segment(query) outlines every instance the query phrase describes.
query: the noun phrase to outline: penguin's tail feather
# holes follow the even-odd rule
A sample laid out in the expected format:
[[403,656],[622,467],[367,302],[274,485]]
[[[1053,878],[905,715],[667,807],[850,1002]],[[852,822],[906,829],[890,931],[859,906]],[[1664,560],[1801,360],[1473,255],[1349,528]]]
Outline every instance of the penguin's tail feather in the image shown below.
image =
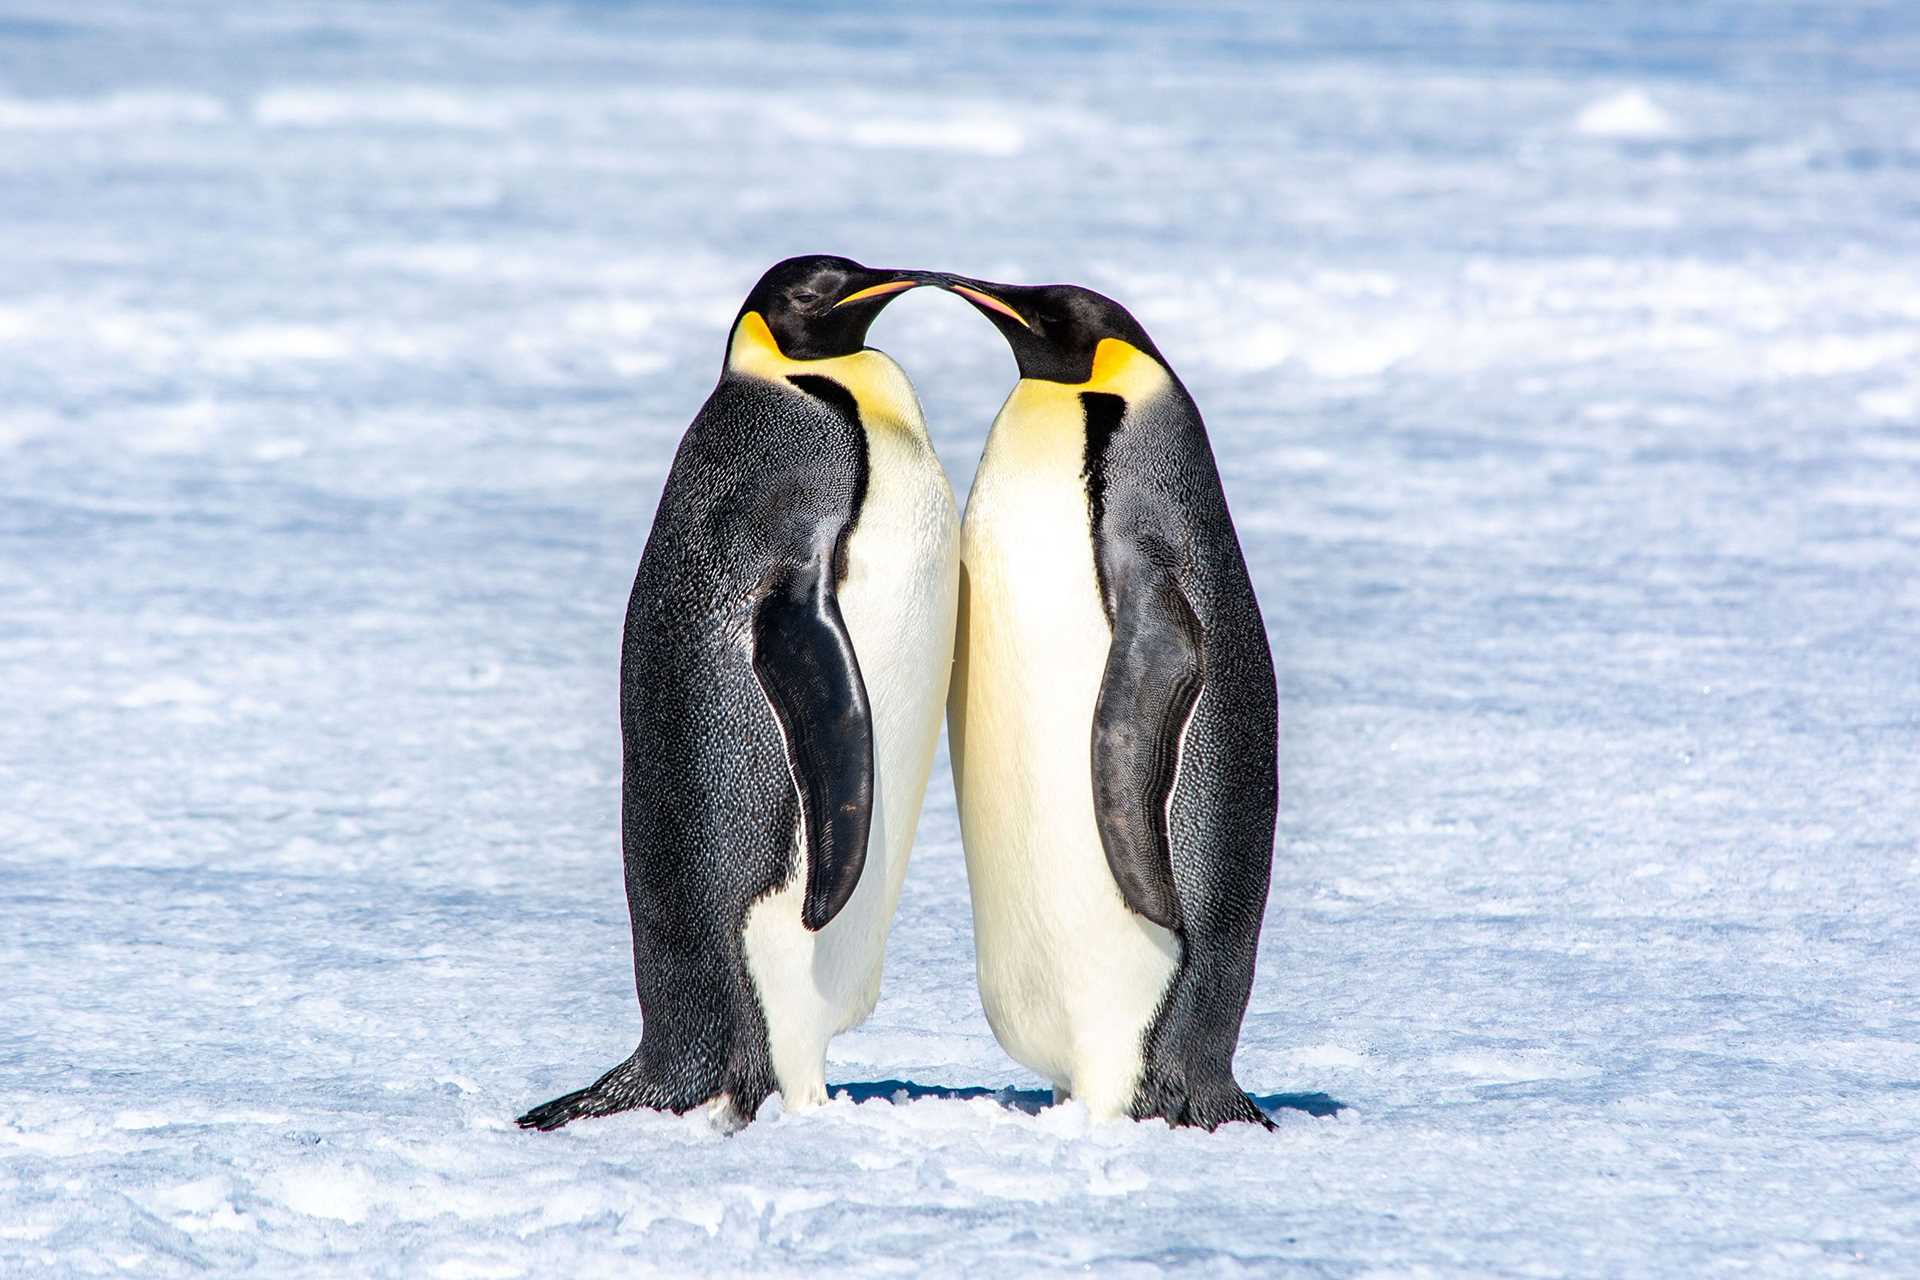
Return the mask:
[[515,1119],[519,1127],[550,1131],[560,1128],[572,1120],[588,1116],[611,1114],[625,1108],[611,1102],[611,1098],[591,1087],[569,1093],[533,1108]]
[[531,1109],[516,1119],[518,1127],[550,1131],[557,1129],[576,1119],[608,1115],[649,1105],[649,1093],[641,1074],[638,1052],[606,1073],[590,1086],[566,1094]]
[[[773,1090],[772,1078],[760,1079],[765,1073],[743,1070],[725,1073],[739,1078],[721,1080],[722,1072],[692,1071],[679,1073],[674,1088],[662,1084],[644,1061],[641,1049],[586,1088],[570,1092],[532,1109],[515,1119],[520,1128],[553,1131],[577,1119],[605,1116],[642,1108],[683,1114],[704,1104],[712,1105],[715,1126],[730,1134],[751,1122],[760,1105]],[[687,1076],[704,1076],[707,1082],[693,1085]]]
[[1276,1130],[1275,1122],[1242,1090],[1230,1083],[1227,1088],[1195,1099],[1192,1109],[1197,1118],[1193,1121],[1210,1131],[1225,1123],[1249,1122],[1258,1124],[1268,1131]]
[[1172,1082],[1162,1082],[1158,1088],[1150,1086],[1145,1089],[1133,1112],[1135,1119],[1164,1118],[1174,1127],[1199,1127],[1211,1132],[1224,1124],[1240,1122],[1255,1123],[1270,1131],[1276,1128],[1273,1120],[1229,1077],[1222,1081],[1186,1082],[1184,1087],[1172,1086]]

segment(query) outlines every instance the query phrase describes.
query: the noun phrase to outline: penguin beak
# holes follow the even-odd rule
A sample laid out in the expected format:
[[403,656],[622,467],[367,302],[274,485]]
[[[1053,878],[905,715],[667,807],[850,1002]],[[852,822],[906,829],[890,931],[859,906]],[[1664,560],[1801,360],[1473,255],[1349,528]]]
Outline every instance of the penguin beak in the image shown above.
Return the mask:
[[988,290],[984,282],[973,281],[958,277],[948,276],[939,281],[947,289],[958,294],[983,311],[1007,317],[1024,328],[1031,330],[1032,324],[1014,308]]
[[894,278],[861,288],[841,298],[833,304],[832,310],[854,303],[892,295],[927,284],[943,284],[942,280],[930,273],[919,272],[890,273]]

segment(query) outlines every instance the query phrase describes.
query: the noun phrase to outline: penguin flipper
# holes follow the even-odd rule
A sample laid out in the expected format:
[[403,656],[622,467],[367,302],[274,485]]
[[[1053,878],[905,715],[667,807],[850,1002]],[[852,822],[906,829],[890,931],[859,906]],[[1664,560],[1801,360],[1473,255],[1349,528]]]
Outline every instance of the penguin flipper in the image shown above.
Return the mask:
[[1137,561],[1115,586],[1112,641],[1095,708],[1092,739],[1092,769],[1096,818],[1109,867],[1128,907],[1157,924],[1178,932],[1184,923],[1174,883],[1168,809],[1179,768],[1181,742],[1202,688],[1202,624],[1171,574]]
[[832,588],[832,558],[817,557],[805,563],[781,569],[769,582],[753,618],[753,667],[782,729],[788,760],[800,796],[807,867],[801,922],[815,932],[829,923],[854,893],[864,866],[871,822],[875,772],[872,713],[853,647]]

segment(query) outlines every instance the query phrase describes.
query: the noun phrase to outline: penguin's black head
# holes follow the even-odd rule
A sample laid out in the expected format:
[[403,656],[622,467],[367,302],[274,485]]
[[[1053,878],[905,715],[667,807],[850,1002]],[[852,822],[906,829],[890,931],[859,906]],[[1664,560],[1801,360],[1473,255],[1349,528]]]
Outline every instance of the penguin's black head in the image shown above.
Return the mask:
[[918,285],[942,283],[924,272],[869,269],[843,257],[821,255],[790,258],[770,267],[746,298],[740,316],[758,311],[787,359],[812,360],[855,354],[864,348],[868,327],[893,297]]
[[1114,337],[1166,364],[1142,327],[1124,307],[1110,298],[1079,286],[1062,284],[1029,286],[1009,285],[955,276],[943,276],[936,282],[960,295],[996,325],[1013,350],[1021,378],[1077,384],[1090,379],[1096,351],[1101,340]]

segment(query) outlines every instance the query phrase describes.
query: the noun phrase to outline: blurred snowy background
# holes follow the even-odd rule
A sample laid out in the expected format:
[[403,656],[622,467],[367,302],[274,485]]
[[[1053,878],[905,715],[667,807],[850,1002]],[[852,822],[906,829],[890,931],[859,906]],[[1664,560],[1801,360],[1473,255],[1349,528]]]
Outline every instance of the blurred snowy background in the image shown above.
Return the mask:
[[[1920,1261],[1920,6],[1900,3],[1364,3],[1028,6],[272,4],[0,2],[0,1274],[507,1276],[751,1272],[1423,1275],[1915,1275]],[[1206,410],[1279,660],[1283,713],[1282,821],[1260,973],[1237,1068],[1280,1132],[1173,1133],[1044,1110],[979,1014],[957,829],[941,757],[874,1020],[836,1042],[828,1073],[847,1099],[722,1140],[697,1121],[635,1115],[529,1136],[510,1117],[624,1056],[638,1034],[616,834],[616,661],[625,596],[675,440],[718,373],[725,322],[764,265],[794,251],[1100,287],[1134,306]],[[923,291],[892,306],[873,335],[912,371],[960,494],[1013,369],[1001,340],[954,298]]]

